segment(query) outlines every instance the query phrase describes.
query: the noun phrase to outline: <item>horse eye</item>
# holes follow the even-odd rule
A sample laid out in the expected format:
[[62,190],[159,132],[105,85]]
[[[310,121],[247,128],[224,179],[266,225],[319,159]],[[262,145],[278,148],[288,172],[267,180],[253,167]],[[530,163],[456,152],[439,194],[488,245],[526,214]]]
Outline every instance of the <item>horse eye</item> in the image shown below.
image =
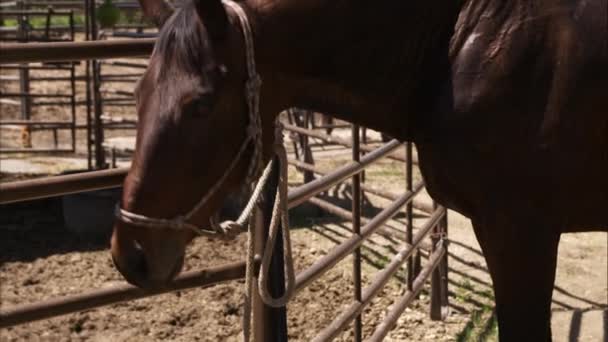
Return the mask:
[[212,96],[208,96],[204,95],[196,98],[192,100],[186,105],[184,109],[187,114],[195,117],[199,117],[212,110],[214,104],[214,100]]

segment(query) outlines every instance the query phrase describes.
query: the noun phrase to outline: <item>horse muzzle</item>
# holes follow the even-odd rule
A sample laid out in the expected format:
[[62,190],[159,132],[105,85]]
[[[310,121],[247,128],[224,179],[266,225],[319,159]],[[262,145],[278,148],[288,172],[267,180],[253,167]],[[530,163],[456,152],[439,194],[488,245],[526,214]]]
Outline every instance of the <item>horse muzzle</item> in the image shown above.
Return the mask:
[[128,282],[138,287],[146,289],[156,289],[166,287],[176,276],[181,270],[184,261],[185,245],[181,240],[174,237],[147,237],[139,239],[121,232],[119,227],[115,227],[114,232],[112,237],[111,248],[112,259],[116,267]]

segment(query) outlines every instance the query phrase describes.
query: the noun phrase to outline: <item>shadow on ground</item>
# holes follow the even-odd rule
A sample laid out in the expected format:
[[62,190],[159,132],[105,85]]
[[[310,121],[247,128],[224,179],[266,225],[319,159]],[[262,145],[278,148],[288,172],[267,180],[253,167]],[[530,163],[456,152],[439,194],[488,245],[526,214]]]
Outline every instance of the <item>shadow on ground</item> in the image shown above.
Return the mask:
[[0,255],[0,265],[5,263],[18,261],[27,262],[52,255],[78,251],[92,251],[105,249],[109,247],[109,236],[93,238],[79,235],[71,232],[64,227],[61,198],[48,199],[5,205],[0,205]]
[[[497,320],[494,305],[494,298],[488,270],[484,263],[479,263],[479,257],[484,257],[478,248],[461,241],[451,239],[450,244],[454,247],[449,254],[449,290],[451,310],[467,315],[468,319],[464,327],[455,338],[458,342],[471,341],[498,341]],[[577,308],[561,300],[553,298],[553,302],[562,310],[572,313],[569,322],[568,336],[558,340],[571,342],[588,342],[587,337],[581,335],[581,319],[588,314],[601,314],[603,318],[603,336],[598,338],[598,342],[608,342],[608,305],[577,295],[557,285],[554,290],[564,297],[576,300],[590,307],[586,309]],[[403,245],[406,238],[403,215],[398,215],[396,219],[385,224],[379,235],[391,242],[379,244],[370,239],[361,247],[363,262],[379,270],[383,269]],[[328,240],[338,244],[352,236],[350,222],[329,214],[314,217],[303,215],[295,217],[296,222],[306,216],[307,222],[300,222],[301,226],[312,227],[311,230]],[[350,191],[323,199],[349,210],[350,209]],[[364,209],[365,217],[371,218],[382,209],[366,205]],[[403,268],[395,275],[396,279],[405,283],[407,270]],[[428,257],[428,253],[423,250],[420,254],[423,260]],[[466,250],[467,253],[454,253],[455,248]]]

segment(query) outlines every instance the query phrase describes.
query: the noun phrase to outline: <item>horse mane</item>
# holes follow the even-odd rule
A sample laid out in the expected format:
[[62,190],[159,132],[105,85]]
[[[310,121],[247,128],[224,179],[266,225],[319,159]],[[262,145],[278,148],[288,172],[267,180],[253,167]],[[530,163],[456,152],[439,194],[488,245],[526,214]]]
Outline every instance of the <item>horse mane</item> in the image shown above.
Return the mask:
[[161,65],[166,66],[160,69],[159,77],[163,77],[163,75],[167,70],[166,65],[189,74],[198,74],[205,70],[212,70],[216,68],[216,62],[211,58],[212,47],[210,39],[202,22],[198,15],[194,4],[192,0],[185,0],[177,3],[175,11],[162,27],[159,33],[154,54],[160,58]]

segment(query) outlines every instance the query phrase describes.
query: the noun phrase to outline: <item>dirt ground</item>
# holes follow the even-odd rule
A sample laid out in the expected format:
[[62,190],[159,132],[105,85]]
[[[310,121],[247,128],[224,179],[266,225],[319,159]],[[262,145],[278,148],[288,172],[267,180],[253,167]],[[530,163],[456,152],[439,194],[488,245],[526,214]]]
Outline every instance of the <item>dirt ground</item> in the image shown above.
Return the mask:
[[[207,288],[182,291],[110,306],[1,330],[1,341],[238,341],[241,332],[240,319],[242,312],[243,282],[237,281]],[[34,205],[3,208],[0,230],[0,273],[2,308],[115,285],[123,280],[111,263],[106,241],[92,242],[65,230],[57,200],[46,200]],[[397,326],[387,337],[386,341],[496,341],[496,332],[491,289],[486,267],[466,218],[450,212],[450,314],[444,322],[434,322],[429,319],[429,300],[427,292],[423,292],[418,301],[401,316]],[[607,235],[602,233],[564,235],[561,243],[558,277],[554,295],[553,319],[555,341],[606,341],[608,335]],[[289,338],[296,341],[308,341],[331,321],[352,299],[352,259],[347,258],[295,297],[288,307]],[[349,224],[329,215],[312,215],[308,211],[292,213],[294,255],[297,271],[302,270],[351,234]],[[399,216],[384,227],[382,235],[377,234],[363,246],[364,283],[368,283],[375,273],[384,266],[399,247],[404,233],[403,217]],[[189,247],[185,271],[239,260],[243,255],[233,252],[244,250],[245,235],[232,242],[212,241],[201,237]],[[363,313],[364,336],[369,336],[398,295],[403,294],[403,268]],[[386,160],[367,171],[366,182],[398,194],[404,186],[401,164]],[[346,183],[329,192],[332,198],[343,204],[348,202],[350,190]],[[369,203],[365,213],[369,217],[387,202],[368,195]],[[319,167],[330,169],[336,166],[339,158],[333,157],[331,161],[317,160]],[[336,340],[352,341],[352,331],[348,330]],[[292,169],[289,177],[297,183],[300,178]],[[419,211],[416,227],[427,218]]]

